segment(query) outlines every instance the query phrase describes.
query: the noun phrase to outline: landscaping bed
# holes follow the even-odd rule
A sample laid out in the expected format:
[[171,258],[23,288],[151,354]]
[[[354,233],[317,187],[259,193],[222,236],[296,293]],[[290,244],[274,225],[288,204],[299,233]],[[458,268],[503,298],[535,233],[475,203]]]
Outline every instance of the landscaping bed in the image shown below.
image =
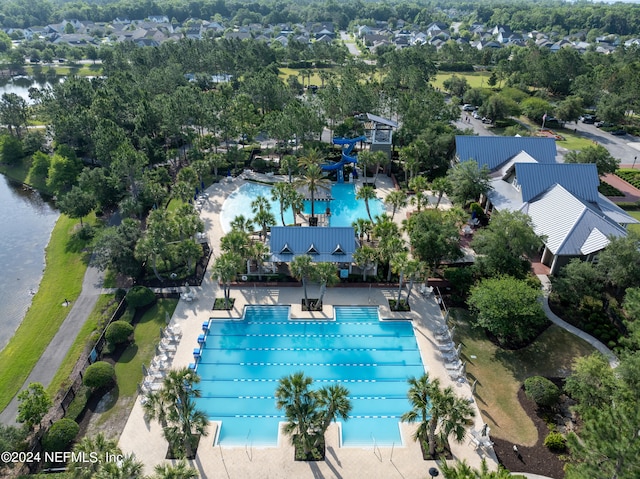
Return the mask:
[[615,171],[615,175],[627,182],[633,186],[640,189],[640,170],[628,169],[620,169]]

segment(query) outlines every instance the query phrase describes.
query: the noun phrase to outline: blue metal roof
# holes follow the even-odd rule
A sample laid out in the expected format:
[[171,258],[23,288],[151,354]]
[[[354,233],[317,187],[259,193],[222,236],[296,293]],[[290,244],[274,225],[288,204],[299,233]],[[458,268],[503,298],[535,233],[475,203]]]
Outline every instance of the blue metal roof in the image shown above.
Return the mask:
[[555,140],[550,138],[522,137],[478,136],[456,136],[456,154],[460,162],[467,161],[471,159],[475,160],[480,168],[485,164],[491,172],[508,160],[522,151],[526,152],[540,163],[555,163],[557,154]]
[[324,262],[351,263],[356,246],[356,237],[353,227],[290,227],[272,226],[269,244],[271,257],[271,261],[278,262],[291,262],[296,256],[309,254],[314,262]]
[[517,181],[521,188],[522,202],[528,202],[535,198],[555,184],[559,184],[575,196],[585,201],[598,202],[598,194],[599,178],[595,164],[567,164],[555,163],[551,164],[529,163],[515,163]]

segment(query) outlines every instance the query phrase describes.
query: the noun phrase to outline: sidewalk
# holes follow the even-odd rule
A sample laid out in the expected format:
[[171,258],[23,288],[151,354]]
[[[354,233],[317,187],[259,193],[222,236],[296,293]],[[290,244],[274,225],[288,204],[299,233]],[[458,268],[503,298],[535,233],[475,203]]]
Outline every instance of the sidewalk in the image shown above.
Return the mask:
[[[103,292],[101,287],[103,279],[103,273],[93,266],[89,266],[86,271],[80,295],[73,301],[69,313],[52,340],[32,370],[21,389],[26,388],[31,382],[40,382],[46,389],[60,367],[67,352],[73,344],[80,329],[93,310],[98,298]],[[0,423],[13,425],[17,416],[18,403],[17,394],[0,414]]]
[[541,282],[543,287],[544,295],[542,302],[542,305],[545,312],[550,321],[585,341],[591,345],[607,358],[611,367],[614,368],[618,366],[619,362],[618,358],[615,355],[607,346],[592,336],[570,324],[560,318],[551,311],[548,301],[548,296],[550,291],[551,285],[549,278],[545,275],[537,275]]

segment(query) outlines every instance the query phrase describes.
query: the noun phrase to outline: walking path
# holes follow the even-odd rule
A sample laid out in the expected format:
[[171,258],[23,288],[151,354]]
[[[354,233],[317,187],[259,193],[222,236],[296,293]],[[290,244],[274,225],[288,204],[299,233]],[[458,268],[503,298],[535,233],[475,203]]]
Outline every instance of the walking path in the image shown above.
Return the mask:
[[[81,293],[73,303],[69,313],[56,334],[32,370],[25,382],[22,389],[26,388],[31,382],[40,382],[46,389],[60,367],[67,353],[73,344],[82,326],[91,313],[102,291],[103,273],[93,266],[89,266],[86,271],[83,282]],[[17,416],[18,401],[17,394],[0,414],[0,423],[7,424],[14,424]]]
[[554,313],[550,309],[548,301],[548,297],[551,289],[551,284],[547,275],[537,275],[541,282],[542,283],[544,295],[542,301],[543,308],[550,321],[582,339],[590,344],[607,358],[611,367],[614,368],[618,366],[619,362],[618,358],[615,355],[607,346],[592,336],[570,324],[560,318]]

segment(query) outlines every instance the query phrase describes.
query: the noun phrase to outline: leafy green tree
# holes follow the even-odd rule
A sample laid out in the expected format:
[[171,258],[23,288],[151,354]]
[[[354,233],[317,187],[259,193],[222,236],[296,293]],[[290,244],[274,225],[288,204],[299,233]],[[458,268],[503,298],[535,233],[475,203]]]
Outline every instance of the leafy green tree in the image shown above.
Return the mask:
[[499,94],[491,95],[480,108],[479,113],[484,116],[493,120],[493,122],[500,121],[510,116],[517,116],[520,112],[520,107],[516,102]]
[[542,244],[542,240],[536,235],[531,218],[526,214],[519,211],[499,211],[492,214],[490,224],[476,233],[471,245],[478,255],[476,264],[481,274],[488,276],[507,275],[522,279],[526,277],[530,270],[531,264],[529,259],[538,249]]
[[580,96],[569,96],[561,101],[556,108],[555,113],[556,117],[562,121],[567,122],[577,122],[580,116],[584,113],[583,100]]
[[29,171],[29,175],[33,178],[42,178],[46,179],[49,170],[50,164],[50,158],[48,154],[38,151],[33,154],[32,159],[31,167]]
[[[451,434],[457,442],[461,442],[465,436],[465,427],[471,425],[471,419],[475,416],[475,412],[465,399],[457,397],[453,390],[450,386],[441,390],[439,378],[430,379],[427,372],[419,378],[411,377],[408,381],[410,386],[408,396],[412,409],[402,415],[401,421],[411,423],[418,422],[418,426],[414,435],[414,439],[422,444],[427,443],[431,457],[435,457],[438,442],[442,444]],[[439,426],[440,430],[437,438],[436,433]]]
[[620,160],[614,158],[604,146],[600,145],[586,146],[582,151],[571,151],[566,154],[564,159],[565,163],[592,163],[596,165],[599,175],[602,176],[608,173],[614,173],[619,167]]
[[168,210],[155,209],[150,212],[147,221],[147,228],[144,234],[137,243],[134,254],[137,259],[142,260],[151,260],[151,264],[154,274],[159,281],[164,281],[159,272],[158,267],[159,260],[163,260],[168,257],[169,251],[169,244],[172,240],[172,225]]
[[133,335],[134,329],[132,325],[125,321],[113,321],[107,328],[105,332],[105,337],[110,344],[114,346],[127,342],[128,342],[132,335]]
[[229,308],[231,282],[235,280],[239,269],[241,268],[242,258],[238,253],[227,251],[218,257],[213,264],[213,273],[220,283],[222,283],[224,292],[224,307]]
[[36,425],[39,429],[42,420],[48,411],[52,404],[51,399],[41,383],[35,382],[29,384],[29,386],[18,394],[17,398],[19,403],[18,408],[18,413],[16,421],[20,423],[24,423],[28,430],[33,430]]
[[15,165],[19,163],[24,156],[24,154],[21,141],[16,137],[4,134],[0,136],[0,158],[2,162],[11,165]]
[[601,477],[623,479],[637,478],[640,473],[640,442],[638,438],[638,424],[640,424],[640,410],[636,403],[620,402],[607,400],[599,407],[591,409],[587,415],[583,417],[583,426],[577,434],[571,432],[566,439],[573,460],[567,465],[566,474],[567,479],[581,479],[587,477]]
[[432,193],[438,197],[436,203],[435,208],[438,209],[444,195],[451,187],[447,178],[445,177],[437,177],[432,181],[431,185]]
[[595,353],[589,356],[578,358],[573,362],[573,372],[567,379],[565,385],[565,391],[574,399],[578,402],[577,409],[581,412],[585,412],[591,409],[599,409],[604,407],[611,402],[615,395],[618,385],[615,373],[611,368],[606,358],[601,353]]
[[0,124],[6,125],[8,130],[11,135],[15,135],[20,140],[22,136],[22,130],[26,128],[29,115],[29,108],[26,100],[14,93],[3,93],[0,99]]
[[463,98],[466,92],[470,87],[469,83],[465,77],[460,77],[454,74],[443,82],[443,86],[445,90],[449,92],[456,97]]
[[552,292],[562,303],[578,306],[584,297],[599,297],[603,287],[603,280],[600,270],[592,263],[577,258],[572,260],[560,270],[558,274],[552,277]]
[[314,266],[311,255],[302,255],[296,256],[290,264],[291,273],[294,278],[302,282],[304,292],[305,304],[310,310],[310,305],[307,292],[307,284],[314,274]]
[[409,235],[411,245],[416,256],[435,271],[444,259],[454,261],[463,256],[459,242],[458,227],[454,218],[440,210],[426,210],[411,216],[407,221],[405,227]]
[[391,221],[393,219],[397,210],[403,208],[407,206],[407,195],[401,190],[392,190],[385,198],[385,204],[392,206],[392,210]]
[[471,289],[467,303],[476,315],[475,322],[496,336],[501,345],[521,345],[534,338],[537,333],[547,320],[539,300],[541,294],[540,290],[534,288],[526,281],[506,276],[494,278],[484,279]]
[[624,323],[629,333],[627,341],[633,349],[638,350],[640,349],[640,287],[631,287],[626,289],[622,306],[626,318]]
[[522,102],[521,105],[522,113],[527,117],[539,125],[542,123],[543,116],[548,113],[550,115],[553,108],[549,101],[538,97],[529,97]]
[[628,102],[626,98],[616,93],[611,92],[602,96],[597,106],[598,116],[605,121],[618,124],[624,119],[625,113],[628,107]]
[[391,282],[392,269],[390,263],[395,254],[406,249],[405,241],[401,238],[398,225],[385,216],[377,218],[378,220],[373,228],[373,234],[378,240],[377,250],[380,261],[385,264],[387,268],[387,282]]
[[448,171],[447,177],[450,187],[448,193],[451,199],[462,206],[466,205],[468,201],[478,199],[481,195],[485,195],[490,191],[491,187],[488,168],[484,165],[481,169],[475,160],[467,160],[457,164]]
[[79,175],[82,170],[82,163],[75,155],[71,156],[64,156],[56,152],[51,159],[47,180],[47,187],[57,194],[60,194],[71,190],[72,186],[76,184]]
[[292,181],[292,177],[298,170],[298,161],[295,156],[291,155],[285,155],[280,162],[280,173],[288,175],[288,181],[291,185]]
[[610,243],[598,256],[599,259],[597,267],[604,277],[606,282],[621,291],[627,288],[640,284],[640,235],[631,230],[626,237],[613,237],[609,239]]
[[120,225],[104,229],[100,235],[96,239],[93,253],[93,260],[97,267],[103,270],[110,268],[126,276],[132,277],[136,277],[139,273],[142,267],[140,263],[135,256],[135,249],[137,242],[141,236],[141,232],[140,221],[133,219],[125,218]]
[[61,212],[74,219],[79,218],[81,227],[83,226],[83,217],[89,214],[95,207],[95,197],[90,193],[82,189],[76,185],[75,185],[57,201],[57,205]]

